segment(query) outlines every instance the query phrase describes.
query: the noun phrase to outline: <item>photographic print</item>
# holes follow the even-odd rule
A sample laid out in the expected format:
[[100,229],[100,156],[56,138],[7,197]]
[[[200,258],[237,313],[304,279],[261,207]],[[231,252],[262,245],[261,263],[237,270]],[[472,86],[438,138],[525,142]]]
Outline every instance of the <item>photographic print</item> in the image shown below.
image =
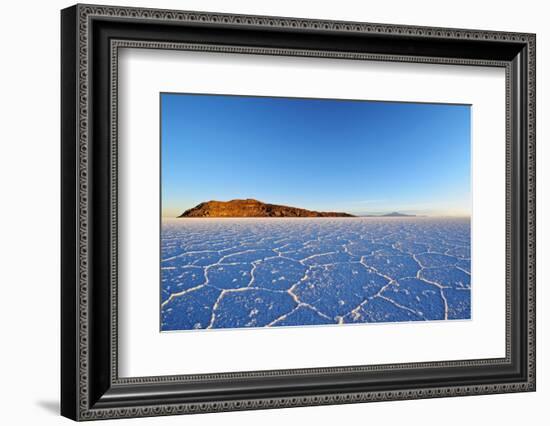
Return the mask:
[[174,331],[296,326],[313,326],[430,321],[470,320],[471,316],[471,105],[378,101],[171,93],[160,93],[161,207],[160,280],[160,331]]

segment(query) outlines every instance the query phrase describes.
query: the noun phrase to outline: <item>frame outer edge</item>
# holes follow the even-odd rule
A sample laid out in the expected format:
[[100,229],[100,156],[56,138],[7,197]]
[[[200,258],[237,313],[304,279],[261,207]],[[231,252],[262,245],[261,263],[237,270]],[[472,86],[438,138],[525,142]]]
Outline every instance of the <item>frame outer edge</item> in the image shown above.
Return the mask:
[[90,62],[89,49],[91,41],[88,32],[88,13],[84,5],[77,4],[77,17],[76,22],[78,39],[77,66],[77,98],[78,112],[77,135],[76,143],[78,148],[77,165],[78,193],[77,206],[78,226],[77,230],[78,240],[78,286],[77,297],[78,305],[77,309],[78,327],[78,351],[79,361],[77,365],[78,380],[77,391],[77,420],[82,420],[87,418],[91,412],[89,405],[89,356],[88,345],[90,340],[88,322],[89,301],[88,297],[89,257],[88,243],[89,239],[89,201],[90,197],[89,188],[88,158],[89,146],[89,115],[90,109],[88,101],[89,97],[89,66]]
[[60,151],[62,168],[60,177],[61,191],[61,341],[61,398],[60,410],[61,414],[74,420],[78,418],[78,400],[77,395],[79,384],[77,371],[79,358],[77,350],[79,337],[77,312],[78,308],[77,295],[78,291],[77,270],[78,264],[76,235],[78,221],[76,215],[76,199],[78,191],[76,167],[78,154],[76,148],[77,111],[76,107],[77,103],[77,33],[77,6],[72,6],[61,11],[61,115],[61,147]]
[[528,326],[528,379],[530,390],[536,391],[536,34],[529,34],[527,44],[528,76],[528,103],[527,107],[528,135],[527,145],[528,149],[528,192],[527,196],[528,204],[528,274],[527,272],[528,301],[527,306]]

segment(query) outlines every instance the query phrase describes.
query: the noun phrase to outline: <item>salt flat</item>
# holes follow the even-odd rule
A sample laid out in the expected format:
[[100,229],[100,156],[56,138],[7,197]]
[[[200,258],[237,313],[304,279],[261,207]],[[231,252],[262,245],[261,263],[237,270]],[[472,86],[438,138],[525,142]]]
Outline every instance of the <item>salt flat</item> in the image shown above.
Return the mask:
[[161,331],[218,328],[263,327],[438,320],[469,319],[471,302],[470,277],[470,220],[460,218],[252,218],[226,219],[184,218],[163,220],[161,235]]

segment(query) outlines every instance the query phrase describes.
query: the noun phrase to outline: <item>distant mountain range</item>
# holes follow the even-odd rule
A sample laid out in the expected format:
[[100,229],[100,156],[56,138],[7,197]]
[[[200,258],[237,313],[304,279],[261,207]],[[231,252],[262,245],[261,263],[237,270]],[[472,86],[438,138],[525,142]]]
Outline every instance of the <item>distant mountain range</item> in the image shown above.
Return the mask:
[[210,201],[201,203],[194,207],[185,211],[178,217],[182,218],[187,217],[281,217],[354,217],[353,215],[341,212],[319,212],[300,208],[281,205],[269,204],[253,199],[235,199],[228,201]]
[[406,214],[397,212],[392,212],[390,213],[378,215],[360,215],[363,217],[417,217],[417,215]]

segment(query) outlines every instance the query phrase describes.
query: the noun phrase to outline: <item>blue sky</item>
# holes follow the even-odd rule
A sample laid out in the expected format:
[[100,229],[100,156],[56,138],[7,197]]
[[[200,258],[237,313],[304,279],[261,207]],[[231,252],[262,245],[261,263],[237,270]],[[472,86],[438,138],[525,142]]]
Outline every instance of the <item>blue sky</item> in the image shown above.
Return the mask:
[[176,94],[162,93],[161,98],[161,142],[162,216],[175,216],[203,201],[254,198],[265,202],[326,211],[341,211],[355,214],[382,213],[394,211],[432,215],[469,215],[471,207],[470,190],[470,105],[456,105],[236,96]]

